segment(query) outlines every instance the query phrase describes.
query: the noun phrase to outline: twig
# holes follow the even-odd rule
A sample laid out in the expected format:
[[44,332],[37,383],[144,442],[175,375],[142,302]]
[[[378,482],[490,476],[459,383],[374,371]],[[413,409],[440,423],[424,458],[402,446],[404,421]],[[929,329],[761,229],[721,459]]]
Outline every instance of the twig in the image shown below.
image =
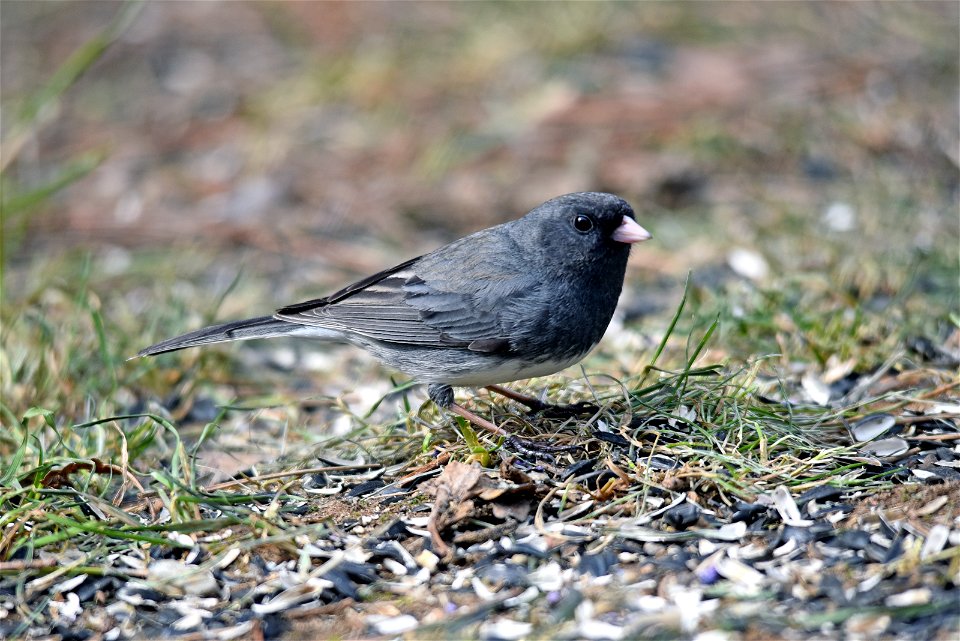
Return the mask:
[[380,469],[383,465],[376,463],[372,464],[366,464],[335,466],[317,467],[291,471],[270,473],[242,479],[237,479],[216,484],[203,489],[206,491],[214,491],[228,488],[246,483],[257,483],[265,481],[288,477],[294,477],[312,474],[330,472],[347,472],[376,469]]
[[57,566],[60,562],[58,559],[50,558],[44,559],[23,560],[7,561],[0,561],[0,572],[21,571],[31,569],[39,569]]
[[926,435],[916,436],[909,436],[903,437],[907,440],[928,441],[937,441],[960,440],[960,433],[953,433],[949,434]]
[[[266,481],[289,477],[295,477],[310,474],[329,472],[345,472],[376,469],[382,468],[380,463],[367,464],[318,467],[271,473],[228,481],[203,488],[199,488],[199,491],[206,492],[216,491],[248,483],[260,483]],[[139,511],[146,502],[159,496],[157,491],[153,490],[140,494],[136,503],[120,506],[124,511]]]

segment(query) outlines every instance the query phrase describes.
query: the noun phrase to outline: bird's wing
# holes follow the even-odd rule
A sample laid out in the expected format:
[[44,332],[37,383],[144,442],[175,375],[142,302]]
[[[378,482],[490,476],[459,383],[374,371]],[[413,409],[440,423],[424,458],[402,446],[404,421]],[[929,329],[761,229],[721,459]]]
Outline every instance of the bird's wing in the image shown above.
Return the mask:
[[504,352],[509,350],[509,315],[503,311],[535,285],[524,271],[514,270],[486,249],[502,249],[494,236],[481,232],[426,255],[411,260],[357,282],[329,296],[282,308],[275,313],[276,318],[295,323],[340,329],[379,341],[428,347],[460,347],[482,352]]

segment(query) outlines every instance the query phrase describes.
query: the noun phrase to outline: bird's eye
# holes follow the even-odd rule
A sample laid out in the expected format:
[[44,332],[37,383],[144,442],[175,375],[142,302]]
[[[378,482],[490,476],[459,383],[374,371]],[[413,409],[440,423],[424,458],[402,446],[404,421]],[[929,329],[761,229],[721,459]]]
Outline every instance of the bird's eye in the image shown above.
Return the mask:
[[594,222],[592,218],[586,215],[577,215],[572,223],[578,232],[585,233],[591,231],[594,227]]

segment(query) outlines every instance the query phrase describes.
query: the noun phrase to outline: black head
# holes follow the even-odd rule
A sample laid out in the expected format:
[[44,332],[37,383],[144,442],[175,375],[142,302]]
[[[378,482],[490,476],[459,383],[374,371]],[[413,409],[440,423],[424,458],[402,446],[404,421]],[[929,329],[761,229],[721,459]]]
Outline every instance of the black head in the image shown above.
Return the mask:
[[625,200],[609,193],[593,192],[581,192],[563,195],[547,201],[516,222],[512,235],[518,240],[523,239],[530,250],[540,253],[550,263],[559,263],[579,268],[589,264],[600,262],[626,263],[630,245],[650,238],[650,234],[636,223],[634,211]]
[[625,200],[608,193],[585,192],[564,195],[545,202],[522,218],[507,225],[511,239],[522,248],[526,268],[537,281],[532,298],[541,301],[534,323],[530,321],[529,307],[525,308],[523,327],[530,327],[520,339],[510,343],[519,351],[531,354],[562,354],[580,357],[600,340],[612,317],[622,288],[631,244],[650,238],[650,234],[635,222],[633,210]]

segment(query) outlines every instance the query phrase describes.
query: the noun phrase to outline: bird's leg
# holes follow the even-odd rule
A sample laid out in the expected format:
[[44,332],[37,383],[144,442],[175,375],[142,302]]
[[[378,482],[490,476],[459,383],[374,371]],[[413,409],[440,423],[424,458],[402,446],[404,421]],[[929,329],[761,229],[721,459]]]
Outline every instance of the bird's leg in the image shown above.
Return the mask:
[[487,385],[485,389],[500,395],[519,403],[527,407],[533,411],[541,411],[551,406],[531,396],[520,393],[500,385]]
[[527,407],[533,412],[540,412],[549,417],[563,417],[576,414],[593,413],[599,409],[595,404],[583,402],[567,405],[557,405],[543,402],[531,396],[523,394],[499,385],[487,385],[486,389],[517,402]]
[[495,425],[495,424],[477,415],[456,403],[454,399],[453,389],[450,385],[436,384],[432,384],[428,386],[428,396],[437,406],[450,411],[465,419],[476,426],[491,432],[500,436],[509,437],[509,433]]
[[489,421],[478,416],[455,402],[452,387],[448,385],[432,384],[428,386],[428,396],[438,406],[460,416],[476,426],[506,438],[506,443],[522,454],[547,459],[551,461],[555,460],[553,453],[571,451],[579,448],[579,446],[553,446],[521,438],[513,435]]

